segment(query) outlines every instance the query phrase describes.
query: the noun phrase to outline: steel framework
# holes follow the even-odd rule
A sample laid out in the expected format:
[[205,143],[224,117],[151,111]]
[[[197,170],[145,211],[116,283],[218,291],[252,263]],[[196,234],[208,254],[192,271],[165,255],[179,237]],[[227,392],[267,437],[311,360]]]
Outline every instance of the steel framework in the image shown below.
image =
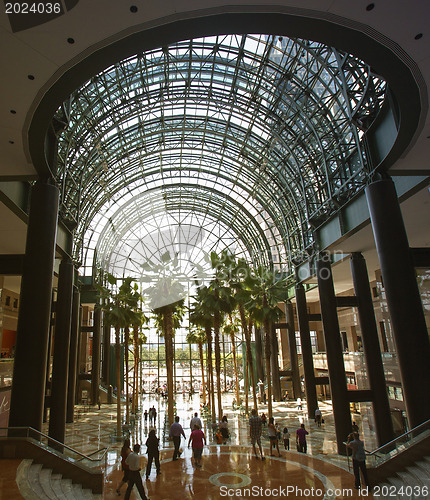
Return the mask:
[[192,273],[202,260],[202,252],[230,248],[248,260],[290,273],[292,264],[313,250],[313,229],[362,189],[370,174],[361,143],[361,137],[381,108],[385,95],[386,83],[373,74],[366,64],[353,56],[316,42],[273,35],[225,35],[188,40],[140,53],[106,69],[73,93],[67,106],[68,126],[59,141],[58,181],[62,192],[61,216],[76,221],[74,257],[87,275],[95,265],[121,276],[139,274],[142,262],[168,250],[180,254]]

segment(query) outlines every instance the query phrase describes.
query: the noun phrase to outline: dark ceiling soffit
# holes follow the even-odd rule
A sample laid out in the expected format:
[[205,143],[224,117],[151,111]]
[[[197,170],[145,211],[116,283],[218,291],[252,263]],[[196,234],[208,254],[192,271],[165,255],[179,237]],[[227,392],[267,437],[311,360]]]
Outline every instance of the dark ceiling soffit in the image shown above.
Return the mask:
[[[334,215],[315,230],[315,239],[319,244],[319,251],[330,251],[330,249],[338,245],[363,228],[370,224],[370,216],[368,212],[366,197],[364,191],[357,195]],[[428,185],[428,178],[420,177],[405,177],[401,178],[393,179],[400,202],[404,201],[420,191]],[[310,259],[300,264],[296,268],[296,276],[300,277],[299,281],[304,281],[316,275],[311,265],[312,256]],[[430,249],[423,250],[417,249],[416,254],[416,267],[420,267],[428,256],[430,256]],[[344,221],[349,219],[347,212],[354,214],[354,224],[349,227]]]
[[24,254],[4,254],[0,256],[0,275],[20,276],[23,274],[24,258]]
[[[250,6],[235,6],[235,13],[209,14],[201,10],[201,16],[193,19],[177,20],[130,35],[94,52],[64,73],[45,93],[31,120],[28,132],[29,151],[34,165],[39,175],[45,177],[51,174],[46,159],[44,148],[46,132],[57,108],[77,89],[86,81],[112,64],[142,51],[189,38],[231,33],[244,34],[248,33],[275,34],[314,40],[350,52],[370,65],[375,73],[386,79],[397,101],[401,116],[400,126],[397,139],[391,152],[384,163],[384,168],[389,168],[411,143],[420,124],[420,117],[426,114],[428,105],[421,93],[410,67],[396,56],[392,48],[383,45],[364,33],[370,29],[363,25],[363,31],[359,31],[360,25],[355,22],[354,29],[326,20],[306,16],[306,9],[300,9],[301,15],[294,15],[282,12],[282,7],[278,7],[278,12],[249,12]],[[328,14],[309,11],[314,16]],[[339,22],[344,21],[353,24],[350,20],[335,18]],[[242,8],[245,12],[237,13]]]
[[29,202],[30,184],[26,182],[17,182],[19,181],[6,182],[0,181],[0,201],[6,205],[16,216],[24,222],[28,223]]

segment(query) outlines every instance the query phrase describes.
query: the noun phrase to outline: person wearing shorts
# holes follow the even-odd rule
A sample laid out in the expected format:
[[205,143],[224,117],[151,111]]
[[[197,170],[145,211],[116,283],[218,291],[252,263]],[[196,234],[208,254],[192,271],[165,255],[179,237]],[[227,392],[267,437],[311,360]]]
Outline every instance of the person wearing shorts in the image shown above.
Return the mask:
[[251,416],[249,420],[251,445],[252,444],[254,454],[256,459],[259,459],[256,448],[256,444],[257,442],[260,452],[261,460],[265,460],[265,457],[263,455],[261,443],[262,421],[258,415],[255,407],[251,412]]
[[188,448],[192,442],[192,447],[195,466],[197,467],[201,467],[201,460],[203,448],[206,443],[206,439],[204,433],[197,424],[194,425],[194,429],[191,433],[188,444]]
[[268,428],[268,432],[270,443],[270,456],[273,456],[272,452],[276,447],[276,449],[280,458],[281,454],[279,450],[278,439],[278,432],[274,422],[274,418],[270,416],[269,421]]

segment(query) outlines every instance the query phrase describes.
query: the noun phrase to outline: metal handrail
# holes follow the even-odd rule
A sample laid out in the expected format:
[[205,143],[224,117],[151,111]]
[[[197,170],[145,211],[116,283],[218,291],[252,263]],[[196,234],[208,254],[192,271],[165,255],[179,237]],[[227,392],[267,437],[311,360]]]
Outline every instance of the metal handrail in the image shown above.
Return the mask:
[[410,430],[397,437],[391,441],[368,453],[369,456],[377,454],[379,452],[385,448],[394,444],[406,436],[417,431],[421,428],[430,424],[430,419],[429,419]]
[[[107,457],[108,447],[102,448],[92,453],[88,456],[53,438],[47,435],[40,431],[29,426],[18,426],[16,427],[0,427],[0,431],[3,430],[9,431],[10,430],[26,430],[26,437],[30,438],[30,431],[41,437],[45,437],[49,442],[53,442],[70,451],[81,457],[78,461],[87,460],[91,462],[100,462],[104,457],[105,461],[105,469],[107,469]],[[101,457],[97,459],[91,458],[91,455],[103,451]]]

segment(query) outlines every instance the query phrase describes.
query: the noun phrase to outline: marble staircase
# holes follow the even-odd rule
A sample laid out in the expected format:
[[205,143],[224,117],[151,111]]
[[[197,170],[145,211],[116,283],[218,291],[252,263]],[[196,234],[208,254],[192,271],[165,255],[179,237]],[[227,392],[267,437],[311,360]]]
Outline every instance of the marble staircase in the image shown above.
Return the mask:
[[43,468],[41,464],[34,463],[32,459],[24,459],[18,468],[17,472],[16,479],[21,495],[27,500],[102,500],[102,495],[95,495],[88,489],[83,489],[81,485],[73,484],[71,480],[63,478],[60,474],[54,474],[51,469]]
[[417,462],[412,466],[406,467],[406,470],[396,473],[396,475],[388,478],[385,482],[378,485],[380,497],[401,500],[425,500],[430,499],[430,456],[426,456],[421,460]]

